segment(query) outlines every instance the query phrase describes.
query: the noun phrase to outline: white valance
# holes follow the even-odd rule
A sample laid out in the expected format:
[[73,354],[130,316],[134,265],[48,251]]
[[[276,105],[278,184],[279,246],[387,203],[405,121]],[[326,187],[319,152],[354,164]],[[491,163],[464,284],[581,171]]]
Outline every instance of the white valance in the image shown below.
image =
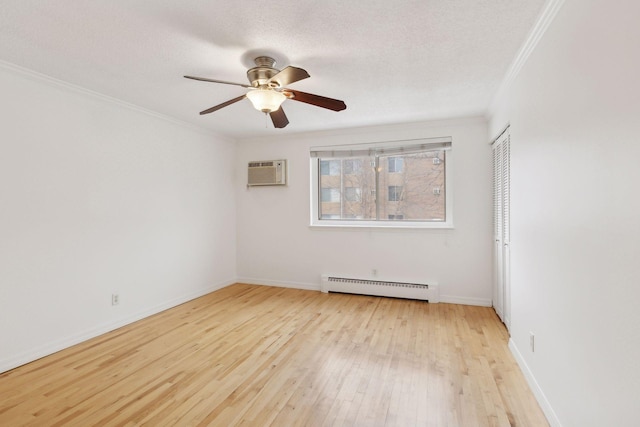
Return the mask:
[[441,137],[437,138],[428,138],[360,144],[325,146],[310,147],[310,156],[313,158],[326,158],[373,157],[412,154],[429,151],[434,151],[447,150],[451,149],[452,142],[451,137]]

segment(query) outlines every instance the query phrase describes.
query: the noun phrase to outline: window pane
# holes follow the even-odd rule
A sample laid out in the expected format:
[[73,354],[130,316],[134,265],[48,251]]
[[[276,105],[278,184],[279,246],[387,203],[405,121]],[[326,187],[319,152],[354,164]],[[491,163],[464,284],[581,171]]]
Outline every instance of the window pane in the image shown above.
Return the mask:
[[321,175],[326,175],[335,176],[340,175],[340,168],[341,170],[340,160],[320,160],[320,167]]
[[322,188],[322,193],[321,198],[322,202],[328,202],[332,203],[339,202],[340,200],[340,192],[339,188]]
[[320,174],[323,175],[329,175],[329,161],[322,161],[321,159],[320,164]]
[[332,214],[323,214],[321,217],[321,219],[340,219],[340,215]]
[[324,202],[330,202],[330,189],[328,188],[322,188],[321,191],[321,201]]
[[357,187],[345,187],[345,199],[346,201],[355,202],[360,201],[361,197],[361,188]]
[[347,175],[352,174],[356,174],[361,172],[363,162],[362,159],[345,159],[344,162],[344,173]]
[[318,217],[328,219],[327,215],[335,215],[331,219],[336,219],[367,220],[376,220],[375,189],[375,172],[373,167],[368,167],[371,161],[369,157],[362,158],[328,159],[319,159],[320,169],[319,184],[321,192]]
[[431,151],[392,157],[380,158],[380,165],[383,166],[379,176],[379,184],[381,189],[387,192],[386,197],[382,197],[380,201],[380,217],[397,220],[420,221],[445,221],[445,151]]
[[319,159],[319,172],[318,176],[320,192],[318,207],[318,217],[326,219],[349,220],[440,221],[445,222],[446,191],[445,174],[446,156],[443,150],[391,156]]

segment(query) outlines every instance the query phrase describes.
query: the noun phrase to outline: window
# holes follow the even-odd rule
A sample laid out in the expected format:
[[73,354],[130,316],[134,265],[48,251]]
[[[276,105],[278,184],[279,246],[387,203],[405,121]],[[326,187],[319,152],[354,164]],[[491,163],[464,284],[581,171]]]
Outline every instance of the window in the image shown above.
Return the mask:
[[340,161],[330,160],[324,161],[324,160],[320,162],[321,175],[332,176],[340,175]]
[[388,160],[388,172],[391,173],[397,173],[402,172],[403,165],[403,161],[404,161],[403,157],[389,157]]
[[362,168],[362,159],[348,159],[344,160],[344,171],[345,175],[348,175],[360,173]]
[[388,189],[388,201],[401,201],[402,199],[402,193],[403,187],[401,186],[389,186]]
[[340,190],[337,188],[322,188],[322,193],[321,197],[323,203],[331,203],[340,202]]
[[447,182],[448,171],[447,154],[451,147],[451,138],[435,138],[407,141],[396,141],[384,143],[320,147],[311,147],[312,187],[312,225],[349,226],[420,227],[452,227],[451,202],[447,195],[450,186]]

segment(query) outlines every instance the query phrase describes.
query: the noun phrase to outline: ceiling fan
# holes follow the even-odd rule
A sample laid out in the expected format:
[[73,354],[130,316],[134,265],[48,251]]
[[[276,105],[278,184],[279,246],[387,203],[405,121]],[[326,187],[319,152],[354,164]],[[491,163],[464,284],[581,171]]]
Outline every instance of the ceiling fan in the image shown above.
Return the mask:
[[286,99],[290,99],[335,111],[340,111],[346,109],[346,105],[343,101],[290,89],[285,87],[290,84],[310,77],[307,71],[298,67],[289,66],[281,70],[274,68],[275,60],[267,56],[260,56],[254,59],[256,66],[247,71],[247,78],[251,84],[245,84],[192,76],[184,76],[185,78],[202,81],[240,86],[251,90],[245,94],[200,112],[200,115],[208,114],[235,103],[248,98],[256,109],[270,115],[272,121],[275,128],[285,128],[289,122],[281,106]]

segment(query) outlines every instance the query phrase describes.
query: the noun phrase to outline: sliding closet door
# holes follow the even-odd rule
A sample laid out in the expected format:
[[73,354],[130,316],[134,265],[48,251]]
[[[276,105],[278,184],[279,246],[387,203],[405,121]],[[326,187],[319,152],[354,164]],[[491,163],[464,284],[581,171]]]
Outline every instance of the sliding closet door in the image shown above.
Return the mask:
[[493,151],[493,196],[494,212],[493,217],[494,221],[494,272],[493,305],[498,315],[508,328],[510,327],[510,209],[510,139],[509,128],[495,141],[492,147]]

